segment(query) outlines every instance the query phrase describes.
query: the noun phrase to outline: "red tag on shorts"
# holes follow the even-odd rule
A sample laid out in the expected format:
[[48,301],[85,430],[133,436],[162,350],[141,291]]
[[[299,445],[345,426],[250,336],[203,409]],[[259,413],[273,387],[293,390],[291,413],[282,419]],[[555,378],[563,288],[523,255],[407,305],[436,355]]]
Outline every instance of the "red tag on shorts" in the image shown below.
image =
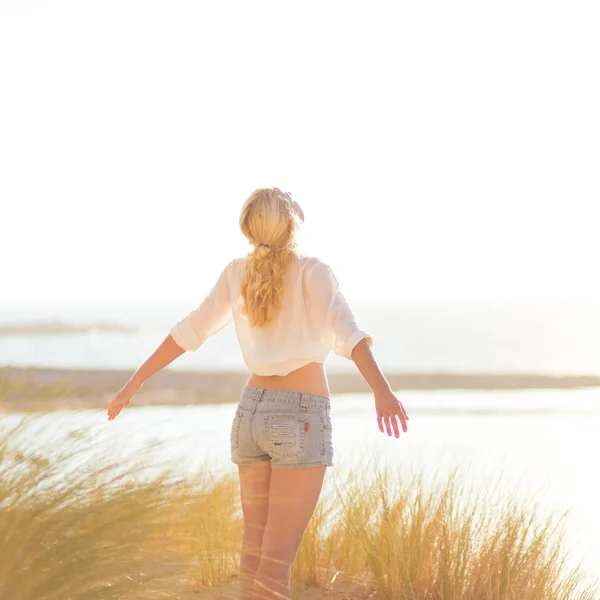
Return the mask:
[[304,431],[307,432],[308,430],[308,421],[305,421],[304,426]]

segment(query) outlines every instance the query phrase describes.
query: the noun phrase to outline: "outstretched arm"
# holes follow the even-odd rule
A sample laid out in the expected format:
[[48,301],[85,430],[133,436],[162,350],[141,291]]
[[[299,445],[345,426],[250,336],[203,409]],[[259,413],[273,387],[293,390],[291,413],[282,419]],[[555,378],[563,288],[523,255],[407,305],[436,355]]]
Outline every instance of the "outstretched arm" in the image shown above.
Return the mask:
[[391,391],[389,384],[376,361],[371,348],[366,339],[358,341],[352,352],[351,357],[359,371],[374,393],[383,393]]
[[320,331],[326,336],[328,346],[338,354],[352,360],[374,393],[378,426],[382,434],[386,430],[389,437],[394,432],[396,438],[400,437],[396,416],[400,421],[402,429],[406,433],[408,416],[401,403],[396,397],[379,367],[372,352],[373,340],[368,333],[360,329],[352,311],[340,289],[339,283],[330,266],[319,260],[308,275],[308,301],[311,306]]
[[223,270],[217,282],[199,306],[175,324],[167,336],[154,352],[135,372],[110,404],[108,411],[109,420],[113,419],[119,414],[123,407],[127,406],[146,380],[172,362],[187,351],[195,351],[205,343],[207,339],[225,327],[232,319],[232,311],[229,290],[229,270],[234,261],[232,261]]
[[170,333],[157,348],[151,356],[135,371],[130,380],[137,385],[141,387],[146,380],[172,362],[187,351],[178,346]]
[[371,388],[374,394],[378,426],[381,432],[384,433],[384,426],[388,436],[392,436],[392,429],[396,438],[400,435],[396,416],[399,420],[403,431],[407,432],[407,422],[409,418],[402,404],[397,398],[391,389],[388,382],[378,366],[370,345],[363,338],[354,348],[352,352],[352,359],[363,377]]
[[132,398],[141,388],[146,380],[186,352],[185,350],[178,346],[170,334],[169,334],[152,354],[134,373],[126,384],[118,392],[108,408],[108,420],[112,420],[120,413],[123,408],[129,404]]

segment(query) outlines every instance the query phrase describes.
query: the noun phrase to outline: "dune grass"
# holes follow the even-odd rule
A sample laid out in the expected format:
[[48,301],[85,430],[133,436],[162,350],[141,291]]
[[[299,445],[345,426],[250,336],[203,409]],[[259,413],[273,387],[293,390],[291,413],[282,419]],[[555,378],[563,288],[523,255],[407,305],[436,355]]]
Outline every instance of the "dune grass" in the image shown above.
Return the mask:
[[[459,467],[437,484],[426,484],[422,473],[407,479],[402,474],[370,465],[376,472],[375,481],[365,486],[365,467],[355,469],[338,485],[327,509],[321,501],[301,545],[294,568],[295,580],[326,587],[331,574],[344,573],[344,593],[348,595],[352,581],[366,597],[374,591],[377,598],[400,600],[494,600],[498,599],[539,600],[599,599],[598,585],[589,581],[580,567],[568,569],[566,563],[568,552],[564,545],[564,516],[550,515],[543,517],[534,503],[516,502],[507,497],[499,504],[492,501],[492,488],[479,493],[459,483]],[[337,509],[333,519],[329,518],[334,505]]]
[[[92,439],[83,432],[62,432],[54,429],[51,421],[31,412],[14,421],[0,417],[0,600],[86,600],[90,599],[211,598],[211,589],[234,598],[243,528],[237,475],[214,477],[209,468],[194,478],[177,477],[172,466],[165,465],[159,476],[148,480],[143,471],[146,462],[160,460],[160,443],[141,455],[124,457],[122,448],[113,448],[102,458],[101,440]],[[510,495],[500,504],[492,502],[490,494],[469,489],[461,483],[456,470],[438,484],[427,483],[422,473],[409,477],[374,464],[347,471],[329,470],[332,484],[322,496],[302,541],[292,572],[293,598],[301,598],[307,585],[321,588],[326,597],[411,600],[598,600],[600,593],[580,569],[567,568],[563,517],[543,516],[534,503],[517,502]]]

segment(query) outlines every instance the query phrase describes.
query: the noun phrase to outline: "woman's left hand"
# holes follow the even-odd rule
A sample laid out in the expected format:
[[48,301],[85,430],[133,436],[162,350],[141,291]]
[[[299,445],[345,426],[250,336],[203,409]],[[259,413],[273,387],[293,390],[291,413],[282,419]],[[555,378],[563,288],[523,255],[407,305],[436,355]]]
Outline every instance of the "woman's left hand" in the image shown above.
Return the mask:
[[142,386],[140,383],[130,380],[115,396],[108,409],[108,421],[113,420],[120,413],[122,409],[130,403],[131,399],[139,390]]

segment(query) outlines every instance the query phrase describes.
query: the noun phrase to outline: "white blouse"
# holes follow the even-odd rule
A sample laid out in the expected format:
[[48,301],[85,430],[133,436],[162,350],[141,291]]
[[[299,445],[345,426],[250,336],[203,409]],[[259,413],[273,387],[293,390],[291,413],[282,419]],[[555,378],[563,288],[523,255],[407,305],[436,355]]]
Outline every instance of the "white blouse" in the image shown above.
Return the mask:
[[186,351],[195,351],[210,337],[225,327],[233,320],[245,364],[252,373],[265,376],[276,375],[283,376],[311,362],[325,362],[330,350],[350,360],[353,349],[361,339],[367,338],[369,345],[373,347],[373,339],[369,334],[359,328],[355,318],[339,287],[338,281],[329,265],[314,257],[303,255],[294,261],[290,270],[286,274],[284,296],[281,309],[270,323],[262,327],[252,327],[246,316],[241,314],[242,299],[239,291],[245,271],[246,257],[237,257],[226,265],[214,286],[199,306],[174,325],[170,333],[176,344]]

